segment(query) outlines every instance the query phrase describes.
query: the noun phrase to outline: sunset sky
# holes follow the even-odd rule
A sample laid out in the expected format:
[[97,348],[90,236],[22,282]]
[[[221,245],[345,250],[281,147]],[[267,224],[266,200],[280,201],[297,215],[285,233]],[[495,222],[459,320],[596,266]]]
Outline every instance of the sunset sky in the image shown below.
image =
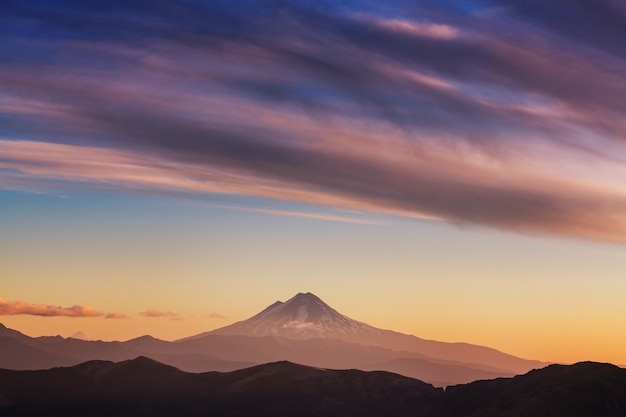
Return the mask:
[[347,316],[380,327],[443,341],[463,341],[488,346],[527,358],[559,362],[592,360],[626,364],[626,3],[621,0],[313,1],[104,1],[0,1],[0,322],[32,336],[83,333],[92,339],[123,340],[146,334],[172,341],[247,318],[274,302],[309,290]]

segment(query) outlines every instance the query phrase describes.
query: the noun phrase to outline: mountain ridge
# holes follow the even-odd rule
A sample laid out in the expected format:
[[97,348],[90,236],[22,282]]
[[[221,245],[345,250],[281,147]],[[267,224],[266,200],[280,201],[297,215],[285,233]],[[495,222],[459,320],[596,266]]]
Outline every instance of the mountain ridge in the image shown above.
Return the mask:
[[134,359],[120,362],[102,361],[88,361],[72,367],[62,367],[39,371],[19,371],[0,369],[0,415],[9,417],[18,416],[47,417],[88,415],[96,417],[113,415],[136,416],[149,415],[159,417],[189,415],[285,417],[296,415],[308,417],[464,417],[469,416],[492,417],[620,417],[626,415],[626,370],[610,364],[583,362],[572,365],[552,365],[510,378],[501,378],[451,386],[444,390],[418,380],[383,371],[339,370],[306,366],[287,361],[280,361],[229,372],[188,373],[141,356]]

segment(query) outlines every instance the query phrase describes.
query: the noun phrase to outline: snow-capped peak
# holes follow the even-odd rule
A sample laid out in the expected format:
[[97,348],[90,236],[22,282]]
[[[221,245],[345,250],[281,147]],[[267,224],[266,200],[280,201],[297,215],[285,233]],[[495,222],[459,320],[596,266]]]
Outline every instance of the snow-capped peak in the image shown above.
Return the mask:
[[308,293],[299,293],[285,302],[278,301],[251,318],[211,332],[211,334],[228,335],[263,336],[272,335],[295,339],[322,338],[351,339],[356,337],[370,335],[381,332],[380,330],[345,316],[333,309],[314,294]]

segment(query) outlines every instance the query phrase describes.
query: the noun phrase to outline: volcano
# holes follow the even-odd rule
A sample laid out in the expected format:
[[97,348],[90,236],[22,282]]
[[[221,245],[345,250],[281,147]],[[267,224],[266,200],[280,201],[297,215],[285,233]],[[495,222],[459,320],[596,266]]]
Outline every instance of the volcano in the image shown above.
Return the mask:
[[272,336],[297,340],[322,339],[334,339],[361,345],[379,347],[400,352],[417,353],[427,358],[465,364],[482,365],[493,369],[506,370],[515,373],[522,373],[537,368],[545,366],[544,362],[524,359],[504,353],[492,348],[464,343],[453,343],[428,340],[394,331],[377,328],[344,315],[331,307],[314,294],[309,292],[297,294],[285,302],[277,301],[249,319],[211,331],[179,340],[186,341],[198,339],[208,336],[236,336],[261,337]]
[[297,340],[317,338],[336,339],[351,341],[380,335],[381,330],[343,315],[331,307],[314,294],[308,293],[299,293],[285,302],[277,301],[253,317],[216,330],[187,338],[194,339],[210,334],[225,335],[240,335],[257,337],[268,336],[276,336]]

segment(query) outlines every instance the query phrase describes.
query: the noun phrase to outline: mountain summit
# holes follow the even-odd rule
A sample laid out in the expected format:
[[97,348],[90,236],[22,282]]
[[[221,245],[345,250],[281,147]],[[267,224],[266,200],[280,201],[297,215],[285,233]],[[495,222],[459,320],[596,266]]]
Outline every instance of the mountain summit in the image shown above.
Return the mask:
[[260,337],[265,336],[278,336],[293,339],[327,338],[347,340],[370,337],[382,331],[361,322],[352,319],[339,313],[314,294],[308,293],[299,293],[285,302],[277,301],[256,315],[250,318],[219,329],[189,338],[190,339],[201,337],[207,334],[226,335],[240,335]]

